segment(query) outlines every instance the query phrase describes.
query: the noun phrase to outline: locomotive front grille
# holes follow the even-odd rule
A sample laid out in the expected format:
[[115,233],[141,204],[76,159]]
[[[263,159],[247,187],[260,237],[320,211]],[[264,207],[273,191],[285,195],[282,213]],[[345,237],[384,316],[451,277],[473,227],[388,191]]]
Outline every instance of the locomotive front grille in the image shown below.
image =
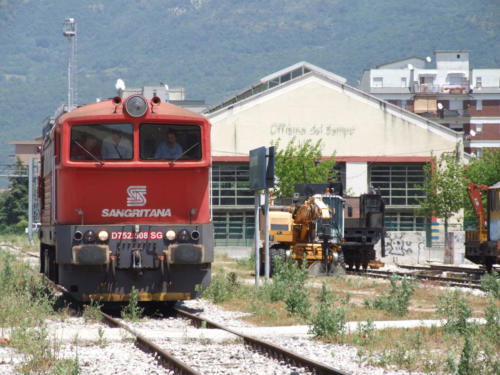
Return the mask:
[[168,247],[167,255],[168,253],[167,259],[168,263],[173,264],[197,264],[206,263],[207,261],[205,258],[205,249],[203,245],[187,244],[175,244]]
[[72,263],[76,265],[105,265],[109,263],[109,256],[111,251],[107,245],[86,244],[86,245],[73,246],[72,251]]

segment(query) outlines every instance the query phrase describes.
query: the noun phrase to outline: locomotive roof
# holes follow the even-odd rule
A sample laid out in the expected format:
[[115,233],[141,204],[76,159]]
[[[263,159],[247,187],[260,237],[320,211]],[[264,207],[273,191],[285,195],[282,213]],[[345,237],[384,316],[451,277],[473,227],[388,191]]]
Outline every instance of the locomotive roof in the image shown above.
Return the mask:
[[[114,113],[116,105],[111,99],[93,103],[82,106],[64,114],[57,120],[61,122],[69,118],[88,116],[102,116],[111,115]],[[158,115],[165,115],[203,119],[206,117],[186,109],[167,102],[161,102],[160,104],[154,106],[154,113]],[[125,100],[117,106],[123,110]]]

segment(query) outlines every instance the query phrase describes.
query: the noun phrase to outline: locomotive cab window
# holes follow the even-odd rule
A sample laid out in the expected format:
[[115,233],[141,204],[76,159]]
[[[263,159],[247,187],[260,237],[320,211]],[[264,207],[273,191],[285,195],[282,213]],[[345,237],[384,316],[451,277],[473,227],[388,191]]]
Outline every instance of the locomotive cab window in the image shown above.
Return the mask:
[[199,126],[195,125],[156,124],[142,124],[140,127],[139,137],[140,147],[140,158],[143,160],[177,160],[181,161],[185,160],[190,161],[202,159],[201,136],[201,131]]
[[133,156],[133,128],[132,124],[122,123],[116,124],[103,124],[81,125],[72,126],[71,134],[70,159],[74,161],[98,161],[105,160],[109,161],[118,160],[131,160]]

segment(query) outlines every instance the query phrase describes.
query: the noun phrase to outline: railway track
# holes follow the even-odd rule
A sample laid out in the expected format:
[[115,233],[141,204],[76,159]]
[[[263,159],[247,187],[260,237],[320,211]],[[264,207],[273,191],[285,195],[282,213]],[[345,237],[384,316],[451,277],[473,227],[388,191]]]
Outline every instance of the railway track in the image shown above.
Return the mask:
[[124,323],[101,311],[101,313],[105,321],[109,326],[124,329],[135,337],[135,345],[141,350],[154,356],[163,367],[173,371],[174,374],[191,375],[200,375],[200,373],[179,359],[163,349],[159,346]]
[[[295,372],[302,373],[347,375],[347,373],[302,356],[278,346],[238,332],[233,329],[191,313],[183,309],[178,308],[174,309],[178,316],[190,320],[194,326],[225,331],[239,338],[230,342],[231,347],[238,345],[244,346],[250,352],[257,353],[266,357],[287,365],[300,368],[305,371]],[[143,334],[122,321],[102,312],[104,320],[109,326],[123,329],[133,335],[135,346],[155,358],[158,364],[176,374],[192,374],[211,373],[200,369],[198,362],[192,365],[190,360],[179,359],[182,355],[174,354],[161,343],[155,342],[147,334]],[[417,272],[396,272],[400,276],[410,276],[419,279],[451,285],[480,288],[478,281],[455,278],[421,274]],[[375,270],[360,274],[371,277],[388,278],[395,272]],[[64,288],[47,281],[61,292],[65,292]],[[426,268],[416,271],[430,271]],[[218,365],[214,359],[214,366]],[[200,350],[208,350],[206,347]],[[191,348],[190,352],[196,350]],[[239,360],[235,357],[234,361]]]
[[[270,359],[277,361],[282,366],[290,366],[286,373],[305,373],[318,374],[349,375],[342,371],[304,357],[273,344],[243,334],[207,319],[200,317],[180,308],[176,308],[175,312],[179,317],[190,320],[193,325],[199,328],[216,329],[224,331],[239,338],[243,343],[241,344],[233,341],[230,345],[234,348],[238,345],[243,345],[249,353],[244,355],[248,358],[252,357],[252,353],[264,356]],[[154,356],[162,366],[173,371],[176,374],[200,374],[204,372],[194,369],[194,367],[204,367],[198,363],[194,365],[187,364],[191,360],[183,361],[177,356],[164,349],[162,344],[157,344],[131,327],[127,324],[105,313],[102,313],[106,323],[111,326],[124,329],[135,337],[135,345],[142,350]],[[206,346],[204,356],[207,360],[211,361],[210,365],[214,367],[218,366],[217,360],[207,352],[214,349],[207,348]],[[293,369],[301,368],[302,370],[297,371]],[[213,355],[217,356],[217,352]]]
[[[286,373],[297,373],[343,375],[350,375],[347,373],[310,359],[276,345],[244,334],[215,322],[198,316],[180,308],[176,308],[175,313],[179,316],[192,322],[193,326],[217,329],[230,333],[240,339],[247,350],[254,353],[259,354],[283,364],[283,366],[290,366],[290,370]],[[122,321],[102,311],[101,312],[104,321],[109,327],[120,328],[131,334],[134,338],[134,343],[137,348],[153,356],[161,366],[171,371],[175,374],[198,375],[203,374],[172,353],[150,339]],[[64,288],[45,277],[46,282],[54,289],[71,298]],[[292,368],[301,368],[306,371],[297,372]]]
[[291,365],[308,369],[311,373],[316,374],[348,375],[347,373],[310,359],[276,345],[270,343],[241,333],[233,329],[224,326],[220,324],[198,316],[180,308],[175,308],[176,313],[190,320],[197,326],[206,325],[207,328],[220,329],[240,337],[247,346],[260,353],[264,353],[265,355],[280,361],[284,361]]
[[[475,289],[482,289],[481,285],[479,280],[468,278],[453,277],[445,276],[439,276],[435,274],[424,273],[431,271],[430,269],[422,270],[418,270],[415,272],[390,271],[378,270],[367,270],[366,272],[346,271],[347,274],[352,275],[363,276],[375,278],[388,279],[394,274],[401,277],[405,276],[414,278],[421,281],[425,281],[447,286],[460,287]],[[475,271],[473,274],[477,274]]]

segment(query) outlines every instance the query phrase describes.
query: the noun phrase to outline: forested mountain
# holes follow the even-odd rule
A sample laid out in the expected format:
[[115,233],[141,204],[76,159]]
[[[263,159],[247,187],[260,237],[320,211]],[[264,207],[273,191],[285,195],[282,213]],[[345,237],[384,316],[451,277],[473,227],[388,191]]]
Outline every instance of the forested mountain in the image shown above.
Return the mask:
[[253,0],[138,0],[134,1],[102,0],[0,0],[0,125],[3,136],[0,141],[0,163],[7,162],[7,154],[14,151],[7,141],[29,139],[40,134],[40,124],[66,97],[66,80],[68,45],[62,34],[62,24],[65,16],[75,17],[78,28],[78,104],[114,96],[116,78],[122,78],[129,87],[166,83],[171,87],[185,86],[189,99],[203,99],[213,105],[266,75],[302,60],[307,61],[347,78],[350,84],[356,86],[363,70],[385,62],[415,55],[425,57],[435,50],[460,49],[470,50],[472,67],[500,67],[500,0],[467,1],[463,0],[424,0],[418,1],[396,0],[308,0]]

